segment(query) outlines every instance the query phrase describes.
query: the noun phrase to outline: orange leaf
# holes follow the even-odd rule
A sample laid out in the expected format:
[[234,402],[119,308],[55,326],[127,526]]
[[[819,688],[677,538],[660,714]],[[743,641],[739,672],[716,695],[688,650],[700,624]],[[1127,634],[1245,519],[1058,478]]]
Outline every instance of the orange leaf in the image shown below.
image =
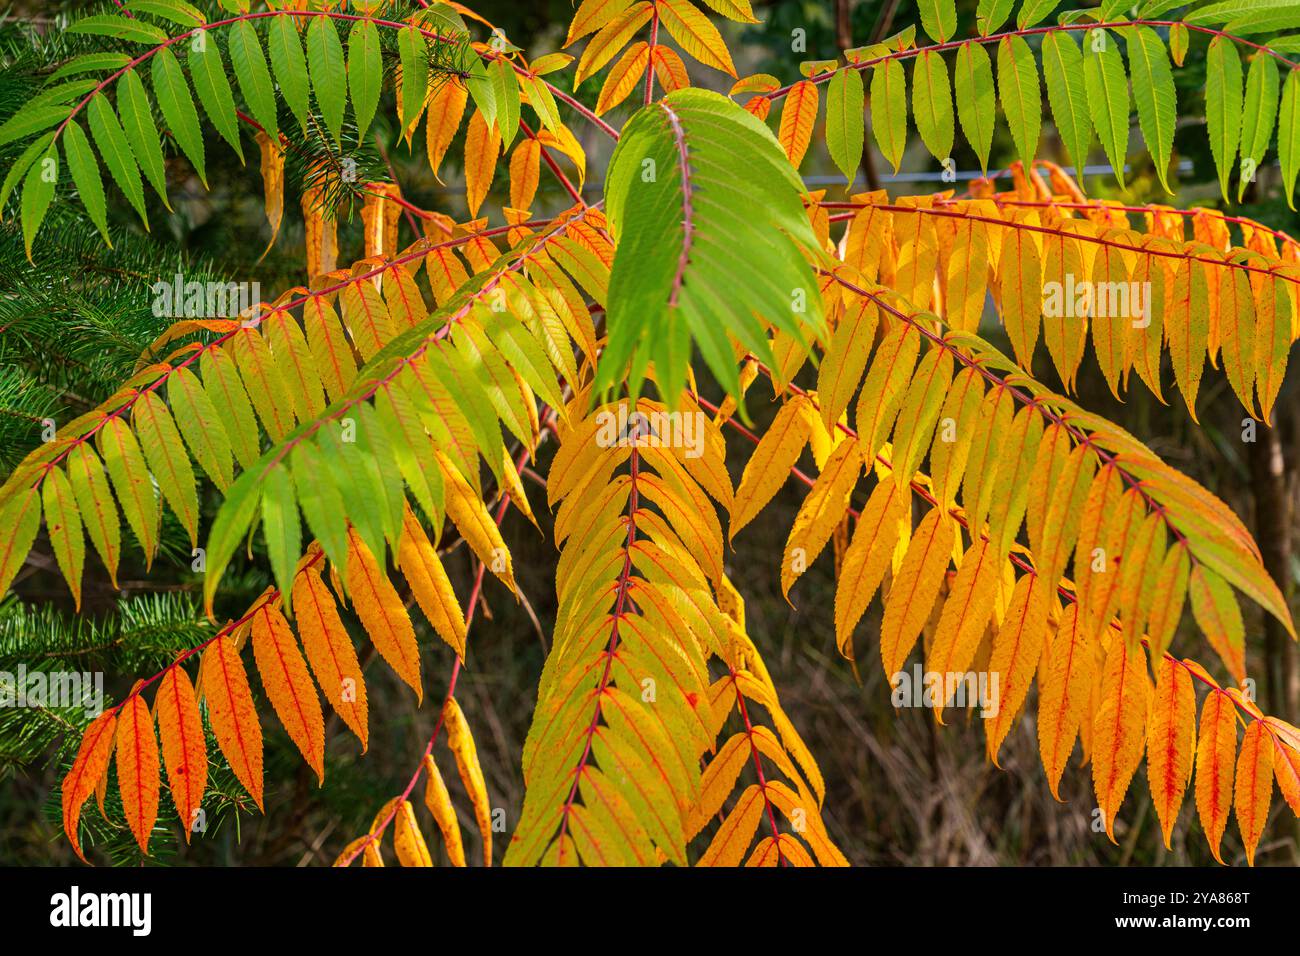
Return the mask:
[[469,122],[465,142],[465,168],[467,201],[471,217],[476,215],[490,187],[501,148],[501,138],[496,123],[489,127],[480,111],[476,110]]
[[778,139],[794,167],[799,168],[810,142],[819,109],[819,95],[817,85],[805,79],[793,85],[786,98],[782,111],[778,135]]
[[622,102],[638,85],[649,62],[649,48],[646,42],[640,41],[627,49],[607,75],[603,85],[595,108],[597,115],[601,115]]
[[1274,750],[1266,724],[1256,719],[1247,727],[1237,762],[1235,788],[1235,811],[1249,865],[1253,866],[1255,853],[1268,817],[1272,793]]
[[1275,734],[1271,734],[1274,751],[1274,770],[1280,791],[1296,816],[1300,819],[1300,749],[1287,744]]
[[116,718],[113,710],[102,714],[87,727],[72,766],[63,780],[61,800],[64,829],[77,855],[85,862],[85,856],[80,847],[78,830],[81,811],[86,801],[94,791],[98,782],[106,772],[115,736]]
[[651,59],[656,77],[666,92],[670,93],[690,86],[690,80],[684,63],[678,54],[668,46],[656,45],[651,52]]
[[234,772],[259,807],[263,810],[263,739],[245,669],[232,639],[226,634],[215,640],[204,655],[201,670],[201,681],[208,706],[210,723],[219,746]]
[[271,228],[271,237],[267,247],[268,251],[274,245],[283,219],[285,154],[278,142],[273,142],[265,132],[260,131],[255,135],[260,149],[260,166],[264,190],[264,209]]
[[1094,655],[1087,636],[1080,624],[1077,604],[1073,604],[1063,613],[1057,633],[1050,646],[1044,680],[1040,682],[1038,730],[1040,753],[1053,796],[1059,801],[1059,781],[1078,734],[1089,695],[1094,672]]
[[438,85],[430,97],[426,130],[426,150],[431,171],[439,182],[438,169],[461,123],[468,97],[467,88],[460,79],[453,77]]
[[181,819],[186,841],[189,841],[206,786],[208,767],[204,734],[196,694],[188,676],[181,667],[175,665],[164,674],[155,701],[155,710],[164,765],[166,769],[173,802]]
[[364,751],[368,748],[368,699],[361,668],[353,643],[339,616],[334,598],[317,570],[308,567],[298,574],[293,591],[293,600],[300,638],[312,671],[328,702],[360,740]]
[[404,681],[416,692],[418,700],[422,700],[419,651],[412,624],[403,603],[384,572],[357,533],[349,528],[349,558],[347,566],[347,590],[351,594],[356,612],[377,650]]
[[1195,794],[1197,810],[1215,859],[1221,863],[1220,846],[1232,801],[1234,760],[1236,753],[1236,721],[1233,702],[1227,694],[1219,690],[1212,690],[1206,698],[1201,711],[1200,732],[1196,755],[1196,779]]
[[1190,672],[1171,657],[1162,656],[1157,666],[1157,682],[1147,739],[1147,777],[1154,805],[1161,824],[1166,849],[1171,849],[1171,834],[1191,776],[1196,737],[1195,718],[1195,698]]
[[1142,757],[1150,695],[1144,655],[1140,646],[1131,646],[1115,634],[1104,666],[1100,700],[1092,724],[1092,773],[1095,791],[1109,837],[1114,843],[1113,824],[1133,776]]
[[279,610],[268,602],[261,607],[252,620],[252,641],[255,658],[265,691],[282,723],[310,766],[316,771],[319,780],[323,780],[324,725],[320,704],[305,661],[290,626]]
[[122,704],[117,725],[116,744],[117,778],[127,822],[143,853],[147,854],[149,837],[157,818],[159,799],[159,760],[158,747],[149,708],[137,693]]
[[510,186],[512,207],[523,210],[529,209],[535,196],[539,178],[539,166],[541,146],[537,140],[524,138],[513,152],[510,163]]

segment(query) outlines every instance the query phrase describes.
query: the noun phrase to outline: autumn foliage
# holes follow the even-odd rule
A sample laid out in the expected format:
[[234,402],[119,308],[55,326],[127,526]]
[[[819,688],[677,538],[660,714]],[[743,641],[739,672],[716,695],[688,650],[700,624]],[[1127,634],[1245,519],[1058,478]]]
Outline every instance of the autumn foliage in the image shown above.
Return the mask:
[[[272,243],[285,217],[286,161],[311,128],[335,145],[391,110],[404,147],[425,150],[433,177],[462,149],[467,222],[408,202],[395,181],[356,183],[361,222],[348,226],[330,207],[340,173],[320,166],[303,182],[304,283],[233,317],[180,318],[106,405],[60,426],[0,487],[0,588],[7,588],[44,528],[59,568],[78,603],[88,543],[113,580],[129,536],[152,559],[166,508],[205,555],[202,588],[210,616],[243,550],[268,566],[275,583],[250,607],[89,723],[62,787],[63,827],[79,856],[85,806],[115,779],[129,831],[148,854],[165,785],[187,841],[217,760],[264,806],[263,722],[269,710],[325,787],[332,712],[365,752],[384,707],[367,689],[356,633],[439,719],[408,785],[337,858],[382,866],[386,833],[402,865],[432,865],[431,832],[451,865],[470,864],[444,774],[456,768],[489,865],[848,865],[824,823],[828,787],[765,664],[728,551],[792,477],[808,487],[781,554],[744,574],[771,574],[797,603],[802,573],[825,552],[836,577],[831,623],[845,668],[988,675],[1000,698],[982,723],[992,764],[1019,723],[1031,720],[1052,796],[1066,774],[1087,773],[1110,839],[1141,765],[1166,842],[1190,798],[1216,859],[1231,816],[1252,864],[1278,787],[1287,809],[1300,816],[1300,729],[1263,711],[1251,692],[1243,598],[1295,634],[1291,613],[1251,534],[1230,507],[1111,421],[1071,399],[1081,376],[1099,374],[1116,399],[1140,387],[1194,420],[1204,378],[1225,379],[1246,417],[1269,428],[1300,324],[1300,246],[1288,235],[1216,209],[1098,201],[1041,147],[1049,120],[1069,160],[1082,167],[1096,140],[1122,179],[1134,111],[1142,155],[1171,193],[1176,70],[1192,44],[1209,45],[1209,128],[1224,198],[1276,148],[1288,202],[1300,160],[1300,88],[1275,24],[1249,3],[1196,5],[1174,21],[1161,0],[1061,13],[1048,1],[980,2],[977,23],[960,23],[952,0],[921,4],[921,28],[803,65],[798,82],[738,75],[717,22],[755,23],[748,0],[582,0],[561,50],[533,58],[468,8],[453,4],[223,4],[212,16],[180,0],[150,0],[73,23],[70,30],[102,39],[102,50],[61,66],[45,93],[0,127],[0,141],[31,141],[4,179],[3,199],[16,194],[29,253],[51,203],[76,198],[107,239],[106,191],[117,190],[144,218],[144,184],[166,199],[163,138],[204,177],[206,150],[257,145]],[[551,512],[557,610],[519,768],[526,792],[520,819],[499,822],[456,687],[484,589],[518,590],[502,517],[512,507],[534,524]],[[925,194],[805,186],[799,170],[823,152],[853,181],[871,130],[877,151],[896,168],[914,137],[946,169],[960,135],[987,175]],[[541,177],[555,177],[572,206],[546,219],[532,213]],[[457,655],[450,674],[428,674],[416,626]],[[439,549],[458,540],[474,553],[476,577],[453,581]],[[930,704],[940,725],[978,708],[946,687]],[[1003,125],[1015,150],[1006,172],[987,174],[994,131]],[[338,229],[364,230],[365,258],[338,263]],[[613,147],[600,174],[590,168],[578,124]],[[760,435],[748,415],[769,393],[779,409]],[[747,460],[728,455],[725,430],[753,444]],[[863,621],[877,595],[884,611],[878,630]],[[604,181],[600,201],[583,199],[587,179]],[[203,528],[208,487],[221,504]]]

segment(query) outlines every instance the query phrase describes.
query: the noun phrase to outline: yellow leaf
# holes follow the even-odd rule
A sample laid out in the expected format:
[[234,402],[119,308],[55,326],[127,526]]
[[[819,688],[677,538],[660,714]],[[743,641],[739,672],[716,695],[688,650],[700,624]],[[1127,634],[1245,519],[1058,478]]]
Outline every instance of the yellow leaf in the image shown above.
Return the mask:
[[357,614],[378,651],[403,680],[416,692],[418,700],[422,700],[419,651],[413,628],[405,607],[386,574],[355,530],[349,527],[349,553],[346,571],[347,587]]
[[862,455],[855,440],[848,439],[837,446],[831,453],[825,467],[799,509],[786,544],[781,570],[783,594],[787,597],[794,581],[821,552],[834,529],[847,513],[850,497],[863,468]]
[[412,807],[409,801],[404,800],[399,804],[394,820],[394,834],[395,848],[400,864],[405,867],[432,867],[432,861],[424,838],[421,832]]
[[603,85],[595,107],[597,115],[602,115],[610,109],[620,104],[638,86],[649,63],[649,48],[646,42],[640,41],[627,49],[610,71]]
[[466,863],[459,824],[444,781],[431,755],[425,754],[424,765],[426,780],[424,800],[442,834],[448,856],[453,866],[464,867]]
[[745,468],[732,504],[729,536],[730,540],[762,510],[786,481],[790,469],[798,459],[811,434],[811,404],[802,396],[795,396],[780,409],[768,430],[760,441]]
[[480,498],[473,492],[456,467],[440,450],[438,456],[444,476],[447,515],[457,527],[479,559],[513,591],[517,590],[513,575],[512,560],[498,529]]
[[733,78],[737,76],[731,57],[721,36],[706,16],[687,0],[659,0],[656,5],[662,25],[683,50],[704,64],[728,73]]
[[399,544],[397,563],[424,613],[439,635],[463,659],[465,651],[466,630],[464,616],[449,580],[436,552],[411,508],[407,505],[404,510],[402,535]]
[[473,805],[478,826],[482,838],[484,866],[492,866],[492,811],[485,781],[479,762],[475,744],[458,702],[453,697],[448,699],[443,712],[447,730],[448,745],[455,756],[460,776]]
[[953,549],[957,525],[939,508],[932,508],[922,519],[912,538],[901,567],[895,576],[885,603],[885,611],[881,629],[881,651],[886,679],[892,681],[906,660],[929,615],[942,583]]

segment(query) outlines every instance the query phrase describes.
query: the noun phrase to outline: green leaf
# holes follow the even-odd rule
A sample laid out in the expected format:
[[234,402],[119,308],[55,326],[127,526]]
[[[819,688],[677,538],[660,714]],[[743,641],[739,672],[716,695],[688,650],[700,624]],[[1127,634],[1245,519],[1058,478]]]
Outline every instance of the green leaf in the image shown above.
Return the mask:
[[1183,18],[1187,23],[1201,25],[1232,25],[1231,29],[1225,27],[1226,32],[1239,34],[1252,27],[1256,30],[1274,30],[1289,29],[1300,25],[1300,10],[1293,0],[1221,0],[1190,12]]
[[185,27],[195,27],[205,22],[202,13],[183,0],[130,0],[124,7],[132,13],[146,13]]
[[1022,162],[1028,167],[1035,157],[1041,128],[1041,98],[1037,70],[1032,51],[1021,36],[1008,36],[999,41],[997,64],[998,87],[1004,111]]
[[163,49],[156,54],[152,63],[152,78],[155,95],[164,118],[182,150],[194,165],[201,179],[206,187],[205,154],[200,123],[189,88],[180,65],[170,49]]
[[282,463],[265,471],[261,505],[262,527],[274,576],[286,609],[288,610],[295,568],[301,554],[301,529],[293,482],[288,463]]
[[1058,5],[1059,0],[1025,0],[1017,18],[1017,27],[1022,30],[1034,26],[1046,18]]
[[348,551],[347,518],[342,497],[333,482],[325,479],[329,471],[315,442],[305,441],[297,445],[289,457],[298,501],[311,533],[319,540],[328,559],[339,569],[346,568]]
[[540,77],[529,76],[522,79],[528,89],[529,100],[535,112],[545,128],[558,135],[561,124],[558,108],[554,97],[550,89]]
[[358,141],[362,140],[374,116],[379,99],[382,76],[378,30],[371,21],[363,20],[355,23],[349,34],[348,45],[347,75],[358,131]]
[[966,137],[979,159],[982,172],[987,173],[987,163],[993,135],[996,96],[991,62],[983,45],[968,41],[958,48],[954,65],[954,88],[957,112]]
[[200,49],[191,48],[187,58],[191,78],[200,102],[218,132],[234,149],[243,163],[243,157],[238,130],[236,112],[232,94],[220,52],[215,42],[204,42]]
[[[700,89],[679,90],[638,111],[626,125],[612,157],[605,185],[606,213],[617,243],[608,294],[608,346],[598,365],[595,392],[601,393],[624,381],[635,397],[653,361],[660,396],[675,404],[686,379],[692,341],[699,342],[706,362],[722,381],[735,366],[732,354],[709,343],[709,336],[730,333],[751,349],[766,350],[766,331],[755,317],[760,316],[801,343],[823,331],[820,293],[807,257],[820,258],[817,242],[802,208],[803,185],[768,127],[725,97]],[[743,261],[751,281],[739,285],[730,279],[732,263]],[[686,141],[689,145],[690,164],[680,161]]]
[[116,87],[118,108],[126,138],[142,170],[167,207],[171,208],[166,192],[166,175],[158,131],[154,121],[150,102],[138,74],[133,70],[128,70],[119,80]]
[[1124,188],[1126,159],[1129,134],[1129,89],[1122,56],[1112,37],[1104,31],[1093,29],[1086,34],[1083,46],[1083,66],[1086,91],[1094,128],[1118,179],[1120,187]]
[[30,263],[32,242],[45,216],[54,194],[59,172],[59,157],[56,143],[51,143],[41,159],[31,165],[26,175],[21,201],[21,219],[26,254]]
[[104,94],[98,93],[90,101],[87,108],[90,131],[100,154],[115,181],[147,226],[143,190],[140,174],[126,137]]
[[1139,16],[1144,19],[1153,19],[1171,9],[1188,5],[1187,0],[1148,0],[1139,7]]
[[167,33],[157,26],[135,19],[114,15],[100,15],[88,17],[66,26],[67,33],[107,36],[138,43],[161,44],[168,39]]
[[1006,21],[1014,6],[1014,0],[979,0],[976,13],[979,36],[988,36],[998,30]]
[[232,66],[241,92],[254,118],[274,143],[278,141],[278,127],[274,88],[266,59],[259,37],[250,22],[245,20],[235,23],[231,30],[228,43]]
[[7,171],[3,182],[0,186],[0,210],[4,209],[10,195],[21,179],[38,157],[42,156],[54,138],[54,130],[44,134],[28,145]]
[[307,31],[307,57],[312,88],[326,126],[337,144],[340,138],[346,99],[346,85],[341,81],[345,71],[342,45],[332,22],[326,17],[314,17]]
[[489,67],[489,74],[493,89],[494,100],[497,108],[497,122],[504,150],[509,147],[517,131],[520,119],[520,104],[519,85],[515,78],[514,70],[505,58],[497,58]]
[[310,113],[307,63],[297,28],[291,15],[271,17],[268,33],[267,47],[272,69],[286,103],[305,132],[310,126]]
[[870,88],[870,98],[872,129],[881,152],[897,173],[906,143],[907,128],[906,109],[906,80],[902,65],[896,60],[890,59],[874,66]]
[[[1238,201],[1242,199],[1247,185],[1253,180],[1271,141],[1278,107],[1279,80],[1276,62],[1272,57],[1261,54],[1252,59],[1247,77],[1242,119],[1241,152],[1243,167],[1239,180]],[[1248,161],[1251,169],[1245,168]]]
[[106,214],[106,200],[99,165],[85,133],[74,120],[64,129],[63,144],[69,169],[82,201],[90,217],[111,248],[112,244],[108,233]]
[[1125,28],[1130,71],[1140,126],[1163,187],[1172,194],[1167,179],[1176,119],[1176,95],[1172,72],[1165,48],[1157,34],[1149,27]]
[[1212,155],[1215,161],[1221,193],[1226,202],[1228,198],[1228,183],[1237,153],[1241,126],[1242,108],[1242,68],[1234,43],[1223,36],[1216,36],[1211,41],[1207,50],[1206,67],[1206,122]]
[[405,27],[398,33],[398,42],[402,76],[402,103],[403,127],[408,126],[416,119],[425,101],[428,85],[429,68],[425,41],[419,29],[412,27]]
[[859,70],[843,66],[829,80],[827,96],[826,139],[830,156],[851,185],[861,162],[865,137],[865,122],[864,115],[865,101],[864,84]]
[[204,595],[206,611],[211,617],[214,597],[221,578],[231,559],[243,540],[258,510],[261,473],[272,451],[254,466],[241,473],[229,489],[212,523],[205,553]]
[[1074,39],[1065,33],[1050,33],[1044,36],[1042,47],[1043,74],[1054,121],[1066,150],[1077,171],[1081,171],[1086,165],[1091,140],[1092,128],[1081,54]]
[[47,105],[27,103],[0,127],[0,146],[22,139],[34,133],[60,123],[70,115],[72,107],[65,104]]
[[928,35],[938,43],[944,43],[956,30],[956,11],[955,0],[920,0],[918,6],[923,27]]
[[[492,126],[496,119],[497,107],[495,90],[487,69],[477,57],[472,57],[465,82],[471,99],[482,114],[488,127]],[[530,94],[534,87],[530,86]]]
[[923,49],[914,62],[912,104],[915,121],[922,140],[935,158],[942,163],[951,158],[954,133],[953,102],[946,65],[941,54]]
[[109,52],[85,54],[74,58],[57,69],[51,76],[48,82],[54,83],[69,76],[87,72],[96,72],[120,69],[130,63],[131,57],[125,53]]
[[1300,170],[1300,74],[1293,70],[1288,72],[1284,86],[1278,118],[1278,151],[1282,172],[1283,188],[1289,207],[1294,210],[1294,192],[1297,175]]

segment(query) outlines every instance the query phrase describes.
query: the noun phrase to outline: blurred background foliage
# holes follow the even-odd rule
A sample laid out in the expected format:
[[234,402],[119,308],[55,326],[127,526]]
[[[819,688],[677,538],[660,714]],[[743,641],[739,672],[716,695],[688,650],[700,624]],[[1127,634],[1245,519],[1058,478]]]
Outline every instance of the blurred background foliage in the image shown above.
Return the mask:
[[[750,634],[762,650],[788,712],[818,758],[827,782],[826,817],[832,835],[853,863],[875,865],[1174,865],[1212,862],[1188,798],[1171,852],[1164,850],[1144,778],[1134,781],[1116,827],[1118,846],[1094,829],[1089,769],[1067,769],[1059,805],[1044,784],[1031,708],[1002,747],[1002,770],[987,764],[979,719],[937,729],[929,711],[894,709],[873,641],[879,626],[878,602],[857,630],[861,682],[835,648],[832,614],[834,587],[829,549],[794,589],[792,607],[779,594],[779,557],[804,489],[790,481],[761,521],[739,536],[728,568],[746,600]],[[245,138],[246,165],[209,135],[207,191],[174,149],[167,156],[171,214],[152,193],[148,234],[118,193],[110,189],[111,251],[74,209],[53,209],[27,264],[12,199],[0,227],[0,471],[6,472],[39,441],[43,418],[63,422],[107,399],[170,320],[153,316],[149,286],[180,271],[188,278],[259,282],[265,299],[304,282],[300,171],[289,168],[284,226],[269,255],[255,145]],[[214,768],[205,832],[186,847],[166,796],[151,864],[326,864],[410,778],[436,718],[436,706],[415,707],[411,695],[371,654],[363,659],[373,712],[369,753],[330,715],[325,785],[320,788],[267,707],[266,816],[259,816],[225,766]],[[110,701],[209,634],[184,532],[168,512],[162,551],[147,574],[140,551],[127,548],[115,592],[96,560],[87,562],[83,616],[78,619],[43,539],[0,608],[0,668],[104,670]],[[1122,404],[1112,398],[1090,357],[1078,383],[1081,404],[1117,422],[1234,506],[1255,533],[1274,579],[1293,594],[1300,570],[1295,551],[1299,403],[1294,373],[1278,403],[1278,426],[1243,442],[1242,413],[1222,374],[1206,374],[1195,425],[1173,389],[1166,408],[1137,383]],[[523,795],[517,765],[554,614],[554,547],[513,512],[502,527],[534,616],[489,580],[457,694],[474,730],[493,802],[515,821]],[[41,865],[75,860],[59,826],[58,786],[87,718],[77,712],[0,709],[0,863]],[[913,0],[756,0],[757,26],[720,23],[742,75],[762,71],[791,82],[803,60],[827,59],[920,21]],[[107,4],[19,1],[5,10],[0,27],[0,122],[9,116],[54,68],[89,42],[60,31],[66,17],[101,11]],[[412,152],[400,141],[390,94],[376,119],[373,142],[352,145],[366,171],[400,182],[406,199],[422,207],[466,219],[460,144],[451,148],[440,185],[426,163],[421,135]],[[1194,36],[1179,84],[1177,206],[1219,202],[1204,124],[1204,43]],[[1296,722],[1296,654],[1289,641],[1253,606],[1247,607],[1249,664],[1266,710]],[[481,0],[473,6],[531,55],[558,50],[574,10],[569,0]],[[896,179],[872,145],[854,192],[877,185],[895,195],[939,191],[938,168],[915,136]],[[1135,149],[1126,192],[1108,172],[1085,177],[1088,195],[1136,204],[1167,201],[1145,156]],[[92,858],[141,863],[110,786],[106,820],[87,809]],[[1300,222],[1280,195],[1273,159],[1235,211],[1296,235]],[[254,560],[227,573],[217,613],[236,617],[270,584],[267,562]],[[1260,864],[1300,863],[1295,825],[1275,818],[1258,853]],[[450,651],[425,628],[421,635],[429,701],[439,701],[451,664]],[[588,198],[598,197],[609,144],[576,119],[572,125],[589,154]],[[803,171],[811,186],[842,199],[844,183],[823,152],[813,149]],[[346,203],[340,210],[340,264],[361,257],[360,229]],[[462,545],[444,558],[463,600],[471,580],[471,559]],[[770,389],[760,382],[749,391],[748,408],[761,429],[775,412]],[[534,212],[548,216],[570,200],[544,172]],[[445,773],[466,828],[469,858],[479,853],[469,807],[455,774]],[[727,92],[730,79],[689,61],[693,82]],[[1014,158],[1009,133],[997,128],[993,166]],[[1060,142],[1047,124],[1040,156],[1064,162]],[[1209,660],[1198,640],[1183,631],[1173,650]],[[508,205],[507,178],[500,174],[484,209]],[[728,446],[736,479],[751,449],[738,440]],[[1229,827],[1224,859],[1244,862],[1235,827]],[[958,0],[960,25],[973,25],[976,0]],[[1005,337],[993,319],[980,332],[1006,350]],[[575,91],[594,105],[602,76]],[[957,153],[958,171],[978,169],[973,155]],[[1059,390],[1050,362],[1033,371]],[[633,108],[625,104],[607,118],[619,126]],[[544,475],[552,449],[543,446],[536,469]],[[219,503],[208,489],[205,526]],[[0,169],[17,153],[0,149]],[[417,237],[404,223],[402,245]]]

